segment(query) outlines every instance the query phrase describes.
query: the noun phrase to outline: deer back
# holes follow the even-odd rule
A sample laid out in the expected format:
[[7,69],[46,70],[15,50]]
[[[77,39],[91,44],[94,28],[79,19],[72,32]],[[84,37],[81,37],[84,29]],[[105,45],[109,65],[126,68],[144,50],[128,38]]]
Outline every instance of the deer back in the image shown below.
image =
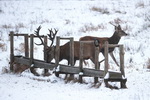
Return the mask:
[[[84,50],[83,48],[83,59],[87,60],[85,59],[91,59],[92,61],[96,61],[94,60],[95,58],[95,47],[94,43],[85,43],[83,46]],[[67,43],[61,46],[60,45],[60,50],[59,61],[64,60],[62,59],[66,59],[68,62],[69,65],[70,63],[70,42],[67,42]],[[80,56],[80,42],[78,41],[74,41],[74,58],[75,62],[77,60],[79,60]],[[51,48],[51,53],[49,53],[49,61],[50,61],[54,58],[55,59],[56,50],[56,46],[52,47]]]

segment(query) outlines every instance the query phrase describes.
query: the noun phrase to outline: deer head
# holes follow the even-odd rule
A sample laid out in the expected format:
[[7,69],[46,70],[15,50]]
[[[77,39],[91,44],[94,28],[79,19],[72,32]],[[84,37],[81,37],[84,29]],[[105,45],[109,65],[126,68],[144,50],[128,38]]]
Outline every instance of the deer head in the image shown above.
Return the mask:
[[39,43],[34,43],[37,45],[41,45],[46,46],[46,51],[44,51],[48,53],[48,57],[50,60],[51,61],[54,56],[53,56],[55,52],[55,47],[53,46],[54,40],[58,31],[58,30],[54,28],[54,32],[52,29],[47,29],[49,30],[49,34],[47,34],[48,38],[51,42],[50,46],[47,46],[44,42],[42,38],[43,35],[39,35],[39,32],[41,28],[41,26],[40,26],[36,29],[35,34],[41,41],[41,43],[37,44]]
[[118,37],[127,36],[128,34],[123,31],[120,25],[116,26],[118,25],[114,25],[112,22],[108,22],[115,27],[115,35],[120,36]]

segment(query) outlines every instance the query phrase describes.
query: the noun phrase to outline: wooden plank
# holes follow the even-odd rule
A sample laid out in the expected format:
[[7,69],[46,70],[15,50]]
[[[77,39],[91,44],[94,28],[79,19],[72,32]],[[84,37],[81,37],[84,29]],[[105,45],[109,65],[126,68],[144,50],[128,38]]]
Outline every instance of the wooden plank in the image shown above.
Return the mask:
[[[70,62],[71,66],[69,67],[74,66],[74,38],[70,38]],[[74,79],[74,75],[72,74],[70,74],[70,78],[73,79]]]
[[[124,64],[124,49],[123,45],[120,45],[119,50],[120,48],[120,69],[121,73],[123,76],[124,77],[125,77]],[[127,80],[123,81],[120,82],[121,88],[127,87],[126,86],[126,82]]]
[[79,64],[80,73],[79,74],[79,82],[82,83],[82,78],[83,66],[83,42],[80,42],[80,51]]
[[55,63],[57,67],[59,63],[60,50],[60,37],[58,37],[60,36],[56,37],[56,51],[53,52],[56,52],[55,56],[56,60]]
[[[108,48],[113,48],[121,46],[118,44],[108,44]],[[105,46],[105,44],[103,44],[102,47],[103,49]]]
[[47,36],[44,36],[44,59],[47,63],[48,62],[48,58],[47,47]]
[[41,62],[34,60],[34,66],[40,68],[48,69],[53,70],[55,68],[55,64],[48,63],[44,62]]
[[60,37],[61,40],[69,40],[73,37]]
[[[105,61],[104,76],[105,77],[108,71],[108,41],[105,41],[105,42],[104,46],[105,44],[104,49]],[[105,85],[107,88],[108,84],[108,81],[106,81],[104,80]]]
[[[127,79],[116,79],[118,78],[114,79],[108,78],[110,79],[104,79],[104,81],[108,82],[109,81],[114,82],[118,82],[125,81],[126,83]],[[121,87],[122,87],[122,86],[121,85]]]
[[104,74],[106,75],[108,71],[108,41],[106,41],[105,44],[104,52],[105,58],[105,63]]
[[109,78],[112,79],[122,79],[122,75],[121,72],[113,72],[109,71]]
[[27,59],[26,59],[22,57],[16,57],[15,55],[14,60],[17,64],[18,63],[30,66],[30,62],[29,58]]
[[[29,33],[17,33],[13,35],[16,36],[23,36],[28,35],[28,37],[32,36],[27,34]],[[38,38],[39,36],[35,36],[35,35],[32,37]],[[44,35],[40,35],[40,37],[42,37],[43,39]]]
[[74,74],[79,74],[80,70],[79,67],[70,66],[66,65],[59,65],[59,72],[61,73]]
[[[37,68],[41,68],[53,70],[55,66],[55,64],[48,63],[38,60],[33,60],[34,66],[33,67]],[[19,57],[13,57],[15,58],[15,62],[26,65],[30,66],[30,59],[29,58]]]
[[24,36],[29,34],[27,33],[23,33],[25,34],[21,33],[17,33],[13,35],[16,36]]
[[28,38],[28,34],[26,34],[24,35],[25,47],[25,57],[29,57],[29,45]]
[[70,38],[70,58],[71,66],[75,65],[74,64],[74,39],[72,38]]
[[[55,69],[56,69],[59,63],[60,55],[60,37],[58,35],[56,38],[56,48],[54,52],[55,52]],[[59,73],[58,72],[57,74],[55,70],[55,75],[58,77],[59,77]]]
[[30,36],[30,64],[33,64],[33,60],[34,56],[33,58],[34,54],[34,35],[32,33]]
[[10,71],[13,71],[13,67],[14,57],[14,32],[12,30],[10,33]]
[[97,77],[103,78],[104,76],[104,71],[102,70],[97,70],[93,69],[83,68],[83,74],[84,76]]
[[124,50],[123,45],[120,45],[119,50],[120,48],[120,70],[123,76],[125,77],[124,66]]
[[[98,60],[99,56],[99,47],[95,47],[95,69],[98,70],[99,68],[99,64]],[[98,81],[98,77],[94,77],[94,83],[97,83]]]
[[[104,76],[104,71],[100,70],[91,69],[87,68],[83,68],[83,73],[82,78],[84,76],[97,77],[103,78]],[[59,72],[62,73],[75,74],[79,74],[80,72],[80,68],[79,67],[75,67],[71,66],[71,67],[67,65],[59,65]]]

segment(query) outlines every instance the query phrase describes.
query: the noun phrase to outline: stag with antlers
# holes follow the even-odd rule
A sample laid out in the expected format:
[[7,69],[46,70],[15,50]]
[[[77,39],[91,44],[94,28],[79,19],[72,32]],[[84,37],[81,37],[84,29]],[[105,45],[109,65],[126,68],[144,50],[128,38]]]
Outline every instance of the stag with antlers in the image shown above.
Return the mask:
[[[47,44],[45,44],[42,38],[43,35],[40,35],[39,33],[41,29],[41,26],[40,26],[36,29],[35,33],[35,37],[36,36],[40,39],[41,43],[34,43],[37,45],[42,45],[46,47],[46,51],[43,51],[47,53],[47,55],[48,59],[49,59],[49,52],[52,50],[50,48],[53,46],[54,40],[58,31],[58,30],[54,28],[54,32],[51,27],[51,29],[47,29],[49,30],[49,34],[47,34],[48,38],[51,42],[50,46],[47,46]],[[44,76],[49,76],[50,75],[47,68],[46,70],[45,68],[44,72]],[[51,61],[52,60],[48,60],[47,61],[49,64]]]
[[[83,48],[87,48],[83,50],[83,60],[85,60],[90,59],[94,64],[95,62],[95,44],[92,42],[84,44]],[[55,56],[57,52],[56,51],[56,46],[53,46],[54,39],[56,35],[57,31],[55,28],[55,33],[51,31],[50,30],[50,34],[47,36],[49,36],[49,40],[51,40],[52,41],[50,46],[46,46],[48,47],[47,49],[48,53],[47,51],[48,58],[48,62],[51,62],[53,58],[54,60],[55,58]],[[66,59],[68,62],[68,66],[71,62],[70,61],[70,48],[69,50],[70,46],[70,42],[68,42],[65,44],[60,46],[60,48],[59,61],[64,60],[62,59]],[[80,42],[78,41],[74,41],[74,65],[77,59],[78,61],[80,58]],[[35,30],[36,34],[37,37],[38,35],[39,39],[40,37],[41,43],[36,45],[45,45],[43,41],[39,35],[39,29],[41,28],[38,28],[36,32]]]

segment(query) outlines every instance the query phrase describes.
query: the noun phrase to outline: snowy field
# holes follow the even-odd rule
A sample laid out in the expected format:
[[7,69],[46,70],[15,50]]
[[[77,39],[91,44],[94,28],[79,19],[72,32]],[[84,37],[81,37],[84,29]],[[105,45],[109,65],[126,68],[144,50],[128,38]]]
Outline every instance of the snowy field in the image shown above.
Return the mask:
[[[56,100],[99,100],[97,99],[106,100],[150,100],[150,79],[149,81],[150,73],[150,54],[149,56],[150,48],[150,6],[150,0],[102,0],[90,0],[78,0],[74,1],[68,0],[60,0],[56,1],[52,0],[41,0],[37,1],[33,0],[9,0],[0,0],[0,100],[45,100],[49,99]],[[114,27],[108,22],[113,22],[116,24],[120,24],[122,28],[129,36],[124,37],[120,40],[119,44],[124,44],[125,52],[125,72],[127,80],[127,89],[110,89],[105,87],[103,82],[99,88],[92,87],[93,83],[93,78],[85,78],[86,84],[81,84],[76,82],[72,82],[66,83],[63,79],[63,74],[61,78],[58,78],[53,75],[46,77],[37,77],[33,75],[27,70],[19,75],[15,75],[6,71],[9,69],[10,45],[9,36],[9,32],[13,31],[17,33],[22,33],[33,34],[35,29],[40,25],[42,26],[42,31],[41,29],[40,34],[48,34],[48,28],[55,28],[59,30],[57,36],[68,37],[74,37],[75,40],[79,40],[80,37],[90,35],[90,36],[105,37],[111,37],[114,31]],[[15,55],[19,55],[23,54],[23,42],[21,37],[15,37]],[[38,59],[43,59],[42,50],[42,46],[40,47],[36,46],[34,56]],[[118,68],[110,58],[110,70],[118,70]],[[114,53],[116,56],[117,60],[119,60],[118,49],[115,49]],[[112,82],[112,85],[119,87],[119,83]],[[88,60],[90,66],[94,65]],[[62,63],[66,64],[66,61],[62,61]],[[36,42],[40,42],[37,39]]]

